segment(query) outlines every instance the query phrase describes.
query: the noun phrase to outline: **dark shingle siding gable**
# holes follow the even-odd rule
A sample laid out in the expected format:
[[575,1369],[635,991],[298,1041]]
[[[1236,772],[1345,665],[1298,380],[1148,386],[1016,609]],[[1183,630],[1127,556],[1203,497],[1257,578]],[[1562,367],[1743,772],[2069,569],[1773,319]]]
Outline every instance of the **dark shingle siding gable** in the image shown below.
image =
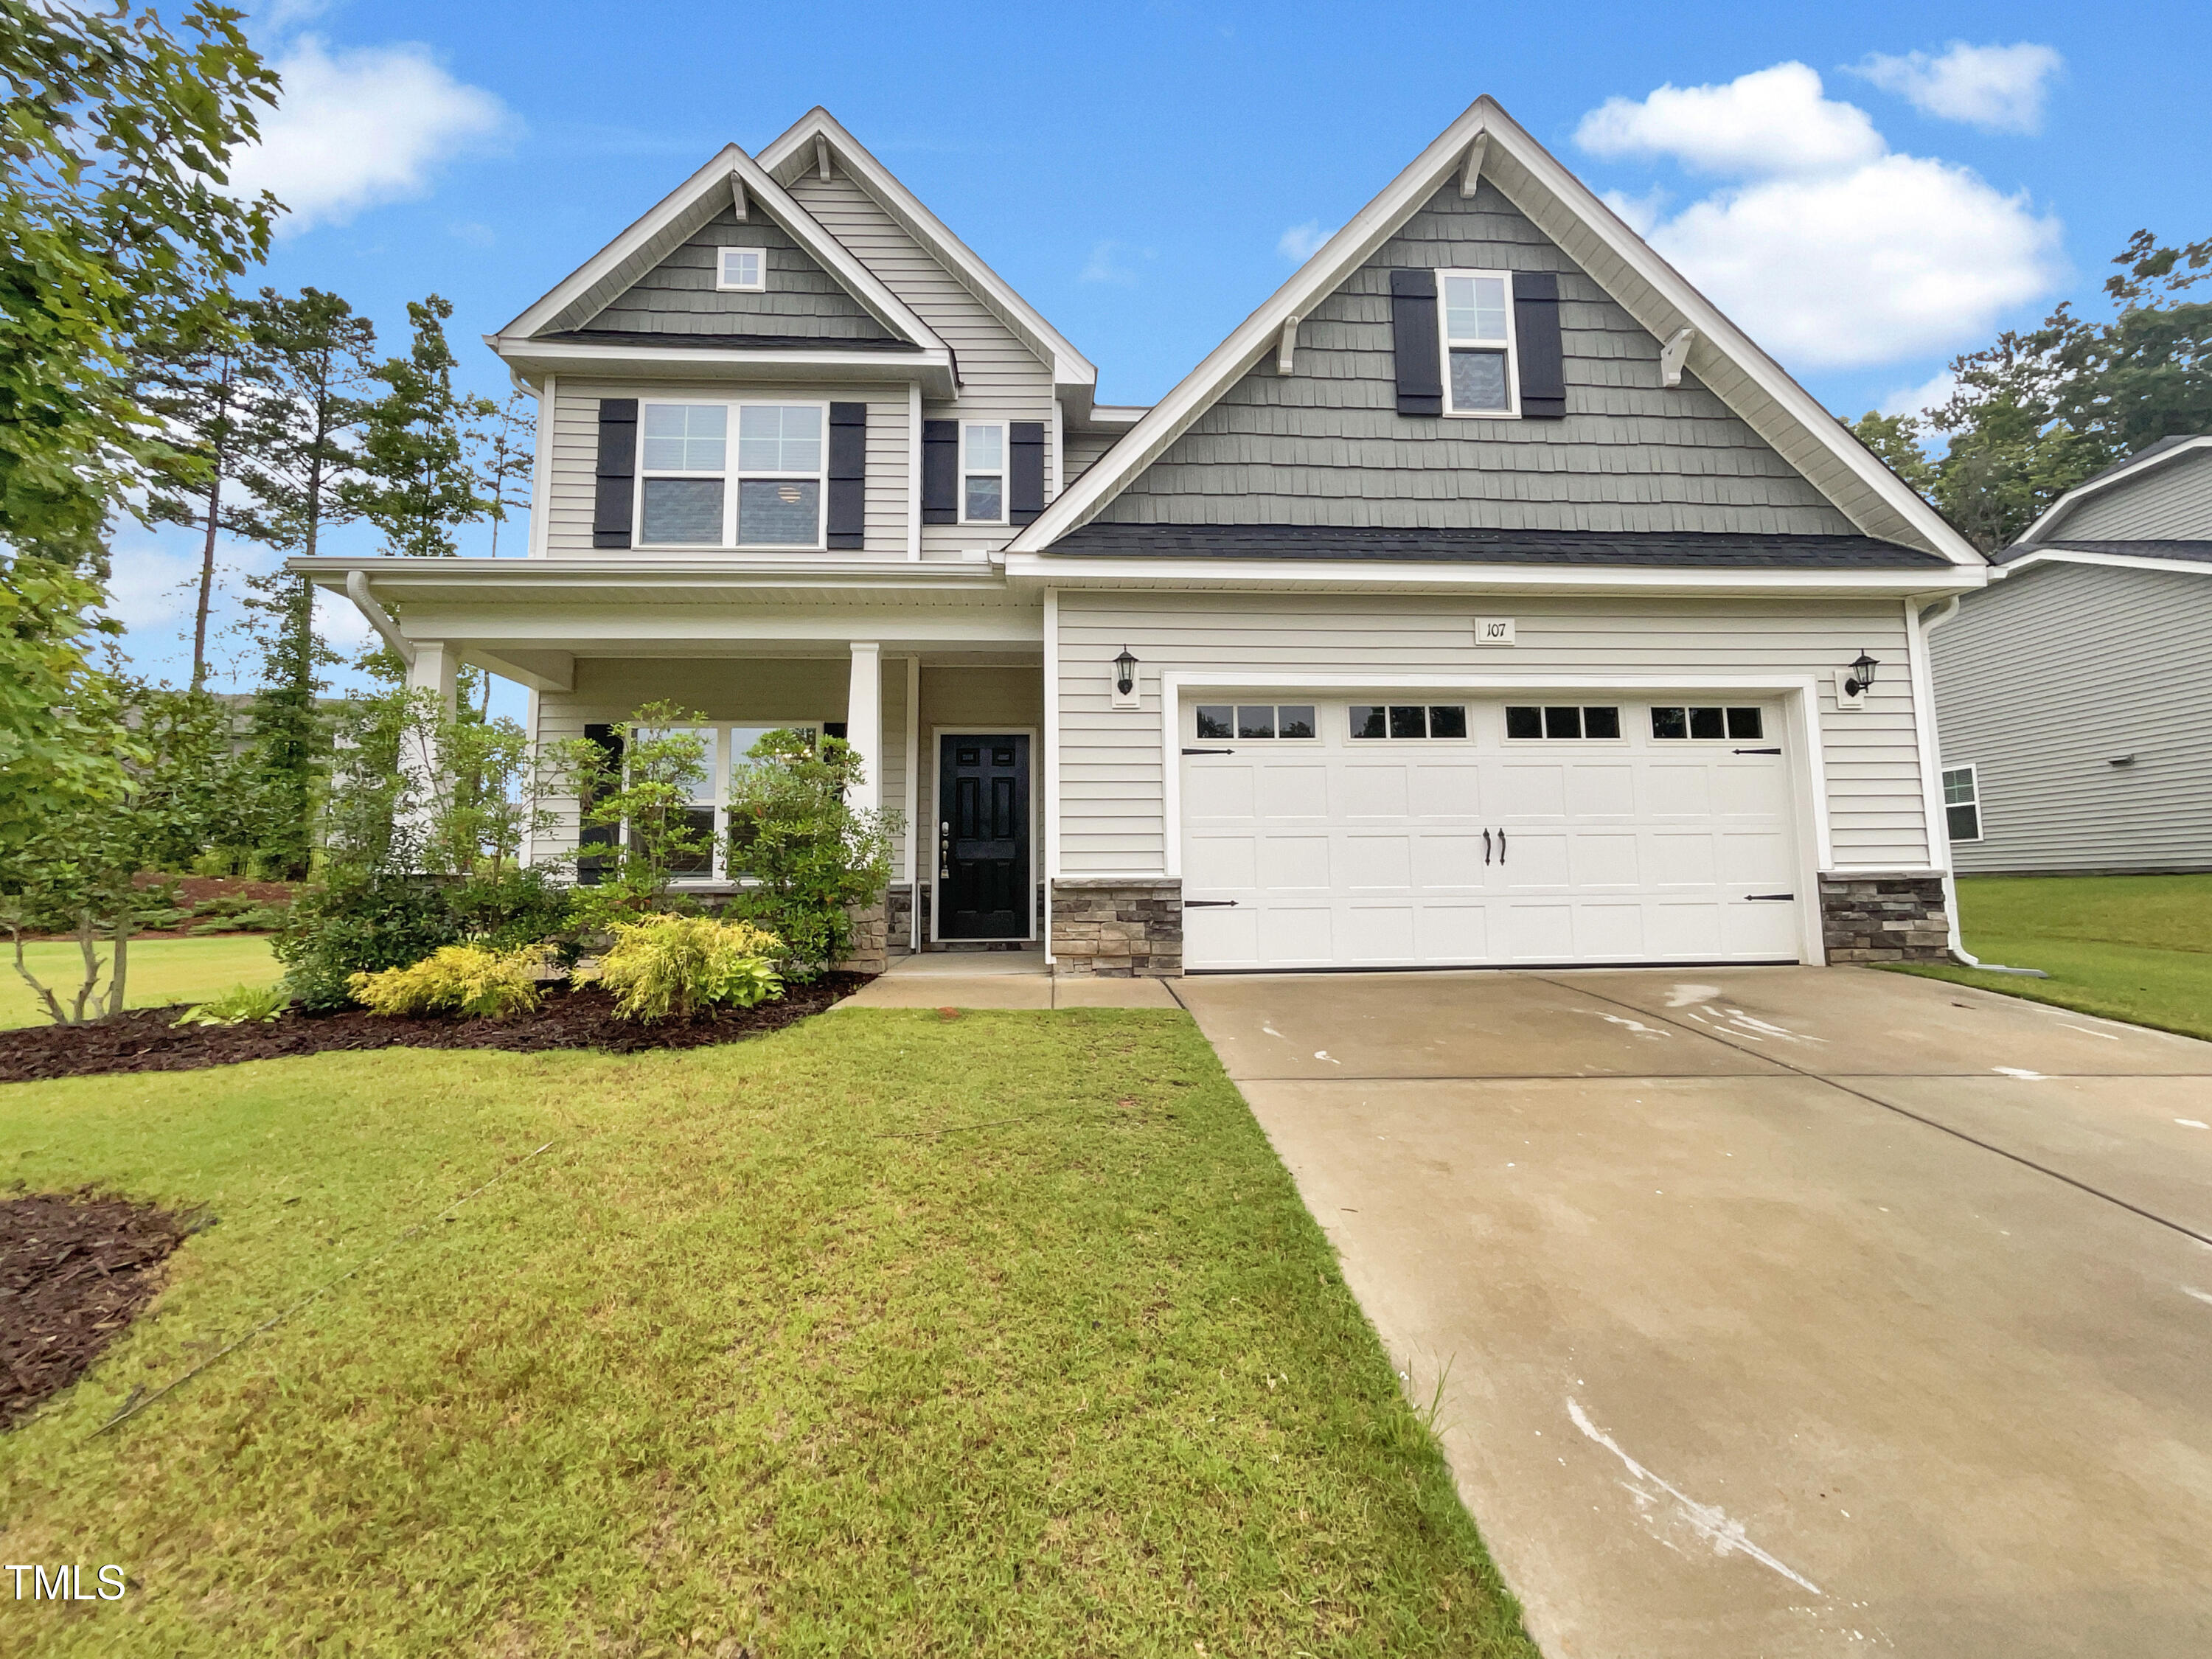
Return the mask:
[[[590,319],[586,329],[597,331],[858,339],[882,337],[887,331],[781,228],[757,214],[741,224],[727,209]],[[764,248],[768,290],[759,293],[717,290],[714,251],[725,245]]]
[[[1472,201],[1460,197],[1455,179],[1300,325],[1293,375],[1278,376],[1272,350],[1099,515],[1112,523],[1249,524],[1786,535],[1853,535],[1856,527],[1691,375],[1673,390],[1660,386],[1659,344],[1486,181]],[[1400,416],[1396,412],[1390,330],[1389,271],[1447,267],[1543,271],[1559,276],[1568,414],[1563,421],[1489,421]]]

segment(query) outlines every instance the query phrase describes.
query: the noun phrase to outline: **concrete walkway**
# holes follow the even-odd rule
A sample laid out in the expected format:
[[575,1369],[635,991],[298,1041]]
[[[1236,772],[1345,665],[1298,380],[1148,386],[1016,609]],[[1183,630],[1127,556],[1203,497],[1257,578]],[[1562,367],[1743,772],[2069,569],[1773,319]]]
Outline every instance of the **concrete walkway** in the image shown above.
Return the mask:
[[1900,1653],[1964,1659],[2120,1654],[2146,1659],[2212,1651],[2212,1046],[1947,984],[1851,969],[1190,978],[1178,985],[1341,1254],[1348,1279],[1419,1400],[1443,1383],[1443,1440],[1467,1499],[1551,1659]]
[[1048,972],[1041,950],[1017,951],[945,951],[895,956],[887,972],[836,1006],[839,1008],[902,1008],[952,1006],[968,1009],[1173,1008],[1177,1005],[1164,986],[1156,979],[1057,978]]

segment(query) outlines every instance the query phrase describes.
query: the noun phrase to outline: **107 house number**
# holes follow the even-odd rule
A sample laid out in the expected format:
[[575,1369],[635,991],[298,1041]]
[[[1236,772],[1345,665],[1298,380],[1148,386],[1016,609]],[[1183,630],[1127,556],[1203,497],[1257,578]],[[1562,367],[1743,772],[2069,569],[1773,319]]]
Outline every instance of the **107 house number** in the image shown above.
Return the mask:
[[82,1565],[62,1565],[51,1568],[28,1564],[0,1564],[0,1570],[13,1575],[15,1601],[116,1601],[124,1599],[126,1586],[124,1571],[119,1565],[107,1565],[99,1567],[88,1589],[88,1569]]

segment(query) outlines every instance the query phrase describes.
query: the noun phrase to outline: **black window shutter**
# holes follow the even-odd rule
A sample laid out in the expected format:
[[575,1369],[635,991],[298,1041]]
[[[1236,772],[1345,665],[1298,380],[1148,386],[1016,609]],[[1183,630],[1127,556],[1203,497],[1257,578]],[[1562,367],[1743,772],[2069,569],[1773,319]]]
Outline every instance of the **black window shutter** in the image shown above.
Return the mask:
[[923,423],[922,491],[922,516],[924,524],[954,524],[958,522],[958,422],[948,420],[926,420]]
[[1391,306],[1394,340],[1397,412],[1401,415],[1437,416],[1443,411],[1439,344],[1437,280],[1432,270],[1398,270],[1391,271]]
[[1565,395],[1557,276],[1547,273],[1516,273],[1511,277],[1521,416],[1531,419],[1562,419],[1565,413]]
[[832,550],[859,550],[865,546],[865,483],[867,405],[863,402],[833,402],[830,406],[830,433],[827,516],[827,546]]
[[1009,522],[1018,526],[1033,523],[1043,513],[1045,428],[1042,422],[1017,422],[1010,423]]
[[628,549],[631,547],[639,401],[634,398],[603,398],[599,404],[599,428],[592,544],[595,549]]
[[[581,827],[579,836],[580,854],[576,867],[579,884],[598,884],[605,878],[609,861],[605,854],[580,854],[586,848],[613,848],[618,844],[620,826],[610,823]],[[623,753],[623,739],[610,724],[588,723],[583,727],[586,740],[599,748],[607,767],[602,780],[613,787],[619,788]],[[597,799],[597,793],[587,786],[579,802],[580,814]]]

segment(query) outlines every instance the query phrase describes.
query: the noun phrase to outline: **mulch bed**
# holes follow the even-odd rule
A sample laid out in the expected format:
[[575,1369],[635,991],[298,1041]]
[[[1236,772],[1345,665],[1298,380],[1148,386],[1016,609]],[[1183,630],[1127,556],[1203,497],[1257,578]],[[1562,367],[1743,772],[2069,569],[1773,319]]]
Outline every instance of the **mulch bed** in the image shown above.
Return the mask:
[[537,1051],[579,1048],[625,1053],[721,1044],[783,1028],[814,1015],[867,983],[872,975],[836,973],[807,985],[792,985],[781,999],[750,1009],[716,1010],[690,1021],[642,1025],[616,1018],[611,995],[594,988],[550,989],[539,1012],[502,1021],[383,1018],[356,1011],[323,1015],[284,1014],[273,1023],[222,1027],[173,1025],[183,1007],[132,1010],[114,1021],[70,1029],[47,1025],[0,1031],[0,1083],[120,1073],[190,1070],[252,1060],[401,1047]]
[[43,1400],[74,1382],[160,1288],[159,1264],[198,1226],[196,1218],[116,1196],[76,1194],[39,1194],[0,1200],[0,1431],[11,1427]]

